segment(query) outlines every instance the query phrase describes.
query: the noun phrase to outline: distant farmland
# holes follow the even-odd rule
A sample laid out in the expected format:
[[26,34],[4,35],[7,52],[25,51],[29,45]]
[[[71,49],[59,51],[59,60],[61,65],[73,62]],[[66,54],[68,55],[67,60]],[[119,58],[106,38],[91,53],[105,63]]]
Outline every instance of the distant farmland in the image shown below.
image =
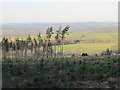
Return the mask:
[[[66,45],[64,47],[64,52],[67,53],[79,53],[79,54],[83,52],[85,52],[89,54],[101,53],[103,51],[107,49],[116,50],[117,50],[118,44],[118,36],[117,32],[111,33],[96,33],[85,32],[81,33],[69,33],[69,35],[66,35],[66,41],[74,42],[76,40],[80,40],[80,42],[76,44],[72,44]],[[10,38],[8,38],[14,41],[16,37],[17,36],[13,36]],[[52,39],[54,42],[55,35],[54,36],[53,34]],[[28,36],[22,36],[23,40],[24,39]],[[35,38],[37,37],[33,35],[30,37]],[[80,37],[83,35],[85,37]],[[45,37],[43,34],[42,37]],[[21,37],[20,35],[19,37]]]
[[117,44],[107,43],[82,43],[80,44],[65,45],[64,47],[64,50],[67,54],[68,52],[71,53],[76,53],[83,54],[81,53],[85,52],[89,54],[92,55],[96,53],[100,53],[105,50],[107,49],[116,50],[117,50],[117,46],[118,48]]

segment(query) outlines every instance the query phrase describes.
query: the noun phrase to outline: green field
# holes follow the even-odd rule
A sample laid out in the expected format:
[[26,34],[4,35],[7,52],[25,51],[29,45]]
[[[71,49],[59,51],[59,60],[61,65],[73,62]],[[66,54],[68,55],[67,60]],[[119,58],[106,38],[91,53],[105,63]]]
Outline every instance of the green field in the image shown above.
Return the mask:
[[[110,40],[110,41],[114,41],[115,39],[115,42],[118,38],[118,34],[116,33],[91,33],[87,32],[85,33],[69,33],[69,35],[66,35],[66,39],[71,39],[75,40],[73,39],[84,40],[89,40],[93,39],[105,41]],[[82,38],[80,38],[82,34],[83,35],[85,36]],[[52,39],[54,39],[55,35],[54,36],[53,34]],[[43,37],[45,37],[44,35]],[[33,37],[34,37],[34,36],[33,35]]]
[[[85,52],[91,55],[91,54],[100,53],[106,50],[106,49],[117,50],[118,50],[118,35],[117,33],[73,33],[71,34],[70,34],[66,36],[66,40],[85,40],[83,41],[82,41],[79,43],[78,44],[64,45],[64,52],[66,53],[70,52],[68,53],[77,53],[81,54],[81,53]],[[84,36],[82,39],[78,38],[83,34]],[[93,42],[94,40],[94,44]]]
[[[69,33],[69,35],[66,35],[66,39],[65,40],[71,41],[71,42],[75,40],[82,40],[81,42],[77,44],[65,45],[64,46],[64,52],[67,53],[79,53],[79,54],[83,52],[85,52],[89,54],[102,53],[100,52],[107,50],[105,49],[117,50],[118,48],[118,33],[95,33],[85,32],[83,33]],[[14,36],[10,38],[12,39],[10,40],[13,40],[14,41],[16,37]],[[54,40],[55,35],[54,33],[51,39],[52,40]],[[34,35],[31,35],[32,38],[38,38]],[[79,37],[82,35],[84,35],[84,37],[82,38]],[[42,37],[45,37],[45,35],[42,35]],[[26,36],[22,37],[24,39],[27,37],[24,37]],[[19,37],[21,37],[20,35]],[[94,44],[93,42],[94,40]]]
[[73,53],[77,53],[81,54],[81,53],[85,52],[91,55],[91,54],[100,53],[103,51],[105,51],[107,49],[113,50],[117,50],[118,48],[117,44],[109,43],[82,43],[80,44],[65,45],[64,48],[64,52],[68,53],[66,52]]
[[[81,38],[85,40],[94,39],[105,40],[109,40],[107,39],[112,40],[117,40],[118,38],[118,33],[117,32],[113,33],[93,33],[87,32],[81,33],[77,32],[79,33],[69,33],[69,35],[66,35],[66,38],[70,39],[68,38],[73,39],[80,39],[80,36],[83,35],[84,35],[84,38]],[[11,38],[13,41],[16,37],[16,36],[12,36]],[[36,35],[31,35],[31,37],[36,38],[37,38]],[[22,37],[24,39],[27,37],[25,36],[17,36],[18,37]],[[52,39],[54,39],[55,35],[56,34],[53,34]],[[42,35],[42,37],[45,37],[45,35]],[[2,38],[3,37],[0,37],[0,41]],[[7,37],[9,37],[8,35]]]

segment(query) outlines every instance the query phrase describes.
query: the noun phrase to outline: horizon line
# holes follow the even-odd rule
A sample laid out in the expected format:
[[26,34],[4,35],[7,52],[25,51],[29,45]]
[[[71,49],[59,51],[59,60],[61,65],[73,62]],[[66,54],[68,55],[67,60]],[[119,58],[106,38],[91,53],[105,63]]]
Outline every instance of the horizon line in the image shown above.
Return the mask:
[[112,22],[117,23],[119,21],[79,21],[67,22],[51,22],[47,21],[49,22],[13,22],[1,23],[0,24],[20,24],[24,23],[22,24],[29,23],[84,23],[91,22],[89,23],[100,22],[112,23],[110,22],[114,23]]

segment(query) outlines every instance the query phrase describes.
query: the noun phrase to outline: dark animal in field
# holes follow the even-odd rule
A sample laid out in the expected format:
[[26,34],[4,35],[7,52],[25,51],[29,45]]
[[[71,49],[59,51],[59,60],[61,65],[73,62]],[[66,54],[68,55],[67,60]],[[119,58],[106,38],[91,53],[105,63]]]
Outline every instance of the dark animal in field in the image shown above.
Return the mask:
[[88,54],[86,53],[82,53],[82,56],[88,56]]

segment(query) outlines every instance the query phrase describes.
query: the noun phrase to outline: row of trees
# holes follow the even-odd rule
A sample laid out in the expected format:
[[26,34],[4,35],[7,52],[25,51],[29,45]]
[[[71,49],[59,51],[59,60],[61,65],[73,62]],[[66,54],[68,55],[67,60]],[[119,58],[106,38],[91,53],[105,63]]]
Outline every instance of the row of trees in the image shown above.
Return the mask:
[[[2,53],[3,58],[16,58],[20,59],[25,58],[25,59],[32,58],[40,58],[57,57],[63,57],[64,55],[64,50],[63,50],[65,35],[68,35],[68,31],[70,27],[68,24],[66,27],[62,29],[61,25],[58,30],[55,31],[57,32],[53,32],[53,27],[50,27],[46,29],[46,32],[45,37],[42,37],[40,33],[38,34],[36,38],[31,38],[30,33],[26,39],[24,39],[17,37],[14,41],[5,37],[4,36],[1,43]],[[52,41],[51,38],[53,34],[55,35],[54,39],[56,40]]]

